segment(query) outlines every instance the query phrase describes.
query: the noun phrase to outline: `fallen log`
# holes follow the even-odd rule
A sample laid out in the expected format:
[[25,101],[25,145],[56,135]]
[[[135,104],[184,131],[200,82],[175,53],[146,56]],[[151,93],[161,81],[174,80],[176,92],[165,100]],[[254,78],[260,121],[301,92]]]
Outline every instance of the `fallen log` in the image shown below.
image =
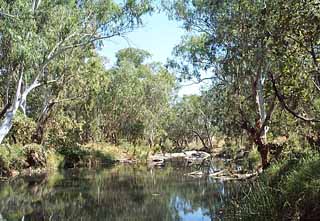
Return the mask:
[[219,179],[224,181],[231,180],[243,180],[252,178],[257,176],[258,174],[257,172],[244,174],[234,173],[232,173],[226,170],[222,170],[212,173],[204,173],[201,171],[195,171],[184,175],[186,175],[194,177],[199,177],[208,176],[214,179]]

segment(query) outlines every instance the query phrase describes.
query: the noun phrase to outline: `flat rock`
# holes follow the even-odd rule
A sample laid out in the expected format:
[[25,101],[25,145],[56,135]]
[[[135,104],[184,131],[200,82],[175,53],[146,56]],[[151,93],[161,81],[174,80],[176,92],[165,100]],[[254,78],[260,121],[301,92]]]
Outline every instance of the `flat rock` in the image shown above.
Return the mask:
[[152,166],[162,166],[167,162],[184,162],[187,164],[201,163],[205,160],[211,157],[211,155],[210,154],[203,151],[184,151],[186,152],[172,153],[167,153],[163,154],[159,153],[149,156],[148,160],[148,164]]

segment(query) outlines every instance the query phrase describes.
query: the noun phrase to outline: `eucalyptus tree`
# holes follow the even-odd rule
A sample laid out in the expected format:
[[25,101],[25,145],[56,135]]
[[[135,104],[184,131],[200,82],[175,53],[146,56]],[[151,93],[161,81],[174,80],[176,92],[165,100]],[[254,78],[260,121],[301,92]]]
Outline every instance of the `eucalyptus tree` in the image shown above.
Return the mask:
[[[136,68],[134,64],[126,60],[123,60],[120,65],[115,67],[109,71],[110,81],[108,90],[109,94],[106,98],[107,103],[106,110],[106,117],[105,119],[106,123],[107,137],[114,143],[118,144],[121,137],[128,138],[130,141],[131,133],[138,127],[140,127],[143,118],[143,114],[141,110],[143,106],[143,97],[144,97],[142,81],[144,73],[141,71],[141,67]],[[142,129],[142,133],[139,129],[139,136],[143,136],[143,127]]]
[[80,61],[77,64],[77,74],[73,76],[66,81],[64,86],[60,91],[59,95],[52,102],[60,105],[55,110],[63,113],[63,115],[71,119],[81,126],[78,141],[76,142],[82,143],[102,141],[103,137],[102,129],[104,125],[104,118],[106,102],[106,98],[108,95],[108,88],[110,80],[104,65],[104,59],[93,51],[91,57],[87,56],[85,60]]
[[132,48],[127,48],[119,51],[116,56],[117,58],[116,66],[109,70],[110,83],[108,90],[109,94],[106,98],[106,116],[105,120],[108,137],[115,143],[119,143],[119,137],[125,138],[130,142],[136,143],[138,139],[146,139],[152,147],[156,141],[164,132],[164,124],[167,123],[166,118],[169,108],[172,93],[174,85],[174,77],[159,64],[149,64],[145,61],[150,57],[149,53],[143,50]]
[[320,73],[320,24],[320,7],[319,2],[314,0],[306,1],[301,1],[294,0],[290,1],[283,1],[275,2],[274,12],[272,17],[273,25],[270,29],[270,35],[273,41],[273,54],[276,58],[274,61],[277,67],[270,71],[272,79],[273,88],[281,105],[291,116],[300,121],[301,126],[305,127],[305,132],[311,144],[316,144],[318,147],[320,143],[319,121],[320,122],[319,114],[320,108],[319,103],[320,83],[319,79]]
[[141,16],[152,9],[149,1],[135,1],[131,0],[125,1],[121,4],[111,0],[87,1],[58,1],[40,0],[26,1],[22,0],[10,1],[1,0],[0,5],[0,42],[1,46],[0,61],[2,82],[1,87],[3,102],[3,109],[2,113],[3,119],[0,126],[0,143],[10,130],[12,126],[12,121],[19,108],[26,114],[33,110],[28,110],[27,97],[31,92],[35,92],[37,88],[60,80],[64,75],[63,71],[56,71],[52,66],[67,58],[70,53],[77,51],[79,57],[84,57],[88,50],[101,46],[102,40],[121,35],[137,27],[141,22]]
[[150,147],[154,146],[157,142],[161,146],[167,135],[165,129],[169,123],[171,110],[171,103],[173,98],[173,94],[175,83],[175,77],[159,64],[150,64],[149,67],[150,71],[145,73],[147,73],[144,83],[144,92],[145,96],[144,101],[144,111],[143,109],[144,117],[145,130],[144,135],[146,140],[147,139]]
[[167,131],[169,138],[174,144],[177,148],[184,148],[188,146],[195,138],[200,139],[201,143],[202,143],[203,147],[207,148],[207,140],[206,133],[203,129],[205,124],[205,120],[203,118],[203,113],[201,107],[201,98],[197,95],[191,95],[189,96],[184,96],[178,99],[172,108],[174,116],[172,118],[167,129]]
[[272,11],[273,1],[211,1],[206,0],[190,1],[183,1],[177,0],[170,5],[176,12],[172,15],[175,19],[183,21],[184,27],[189,33],[175,49],[176,60],[171,62],[171,67],[180,70],[185,77],[195,77],[201,81],[203,72],[210,73],[209,79],[213,80],[214,88],[220,87],[225,89],[226,93],[220,94],[229,96],[228,101],[233,103],[233,113],[229,113],[233,116],[235,126],[246,130],[253,141],[257,144],[261,156],[263,168],[267,166],[267,162],[269,150],[267,136],[271,117],[276,105],[276,97],[270,93],[269,73],[273,65],[270,58],[270,35],[268,35],[268,19]]

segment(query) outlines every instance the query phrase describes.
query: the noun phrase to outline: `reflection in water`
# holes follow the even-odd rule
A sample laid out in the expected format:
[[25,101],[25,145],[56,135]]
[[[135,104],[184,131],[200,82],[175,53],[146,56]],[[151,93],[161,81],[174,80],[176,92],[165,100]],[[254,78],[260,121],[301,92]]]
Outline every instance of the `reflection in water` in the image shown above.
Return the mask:
[[235,185],[231,183],[225,183],[213,180],[209,177],[199,178],[192,178],[184,175],[192,169],[185,169],[168,167],[164,169],[148,169],[143,167],[123,166],[117,166],[111,169],[89,170],[71,170],[46,176],[40,175],[36,177],[20,178],[11,182],[0,183],[0,220],[53,220],[82,220],[87,221],[94,220],[135,220],[139,221],[146,220],[188,220],[192,221],[203,220],[219,220],[223,218],[222,213],[225,199]]

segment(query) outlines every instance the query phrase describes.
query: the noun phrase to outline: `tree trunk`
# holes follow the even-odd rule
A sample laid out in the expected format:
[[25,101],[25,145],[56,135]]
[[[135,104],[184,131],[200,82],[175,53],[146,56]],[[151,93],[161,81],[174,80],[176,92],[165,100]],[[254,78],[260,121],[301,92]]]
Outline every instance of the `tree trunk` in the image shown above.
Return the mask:
[[208,126],[206,122],[205,124],[205,128],[208,140],[210,150],[211,149],[213,149],[212,139],[211,138],[211,134],[209,132]]
[[8,102],[0,113],[0,118],[4,117],[6,113],[11,106],[10,102],[9,104]]
[[266,111],[266,107],[264,97],[264,84],[265,78],[261,75],[263,74],[258,73],[254,85],[254,93],[256,98],[256,102],[258,110],[259,116],[259,123],[257,124],[257,128],[258,130],[262,129],[261,137],[263,138],[264,143],[267,143],[267,135],[268,127],[265,127],[261,128],[265,121],[267,117]]
[[263,169],[265,169],[269,166],[268,159],[269,148],[269,144],[264,143],[264,139],[263,138],[260,134],[260,130],[256,128],[249,126],[248,122],[244,122],[242,125],[243,129],[245,129],[248,133],[252,141],[256,144],[258,148],[258,152],[260,153],[261,161],[261,165]]
[[16,112],[16,110],[10,110],[12,111],[8,111],[5,115],[5,117],[1,124],[0,129],[0,143],[2,143],[4,139],[11,129],[12,128],[13,120],[14,116]]
[[206,144],[204,140],[198,132],[194,130],[191,131],[197,136],[195,137],[198,137],[199,138],[203,146],[203,148],[207,149],[208,151],[209,149]]
[[21,89],[22,85],[23,71],[20,75],[20,77],[17,85],[16,94],[14,98],[14,101],[12,106],[5,111],[4,112],[4,118],[0,126],[0,144],[2,143],[4,139],[11,129],[13,124],[13,120],[16,113],[21,103]]
[[4,120],[1,122],[0,129],[0,144],[2,143],[5,137],[9,132],[12,128],[13,120],[18,109],[20,106],[24,111],[28,94],[33,90],[41,85],[38,80],[40,76],[40,74],[36,77],[30,85],[23,90],[22,91],[23,79],[24,73],[22,68],[20,75],[17,86],[16,93],[14,99],[12,107],[10,108],[6,111]]
[[150,137],[148,138],[149,148],[153,148],[154,146],[154,142],[152,137]]
[[38,143],[36,144],[41,144],[43,140],[44,132],[45,134],[46,125],[50,118],[52,111],[53,108],[55,103],[54,102],[50,102],[45,108],[42,112],[41,116],[40,116],[38,121],[36,130],[35,131],[32,135],[32,138],[33,142]]
[[261,162],[262,168],[263,170],[267,168],[269,166],[268,157],[269,149],[267,144],[264,144],[258,148],[259,150],[259,151],[261,158]]

